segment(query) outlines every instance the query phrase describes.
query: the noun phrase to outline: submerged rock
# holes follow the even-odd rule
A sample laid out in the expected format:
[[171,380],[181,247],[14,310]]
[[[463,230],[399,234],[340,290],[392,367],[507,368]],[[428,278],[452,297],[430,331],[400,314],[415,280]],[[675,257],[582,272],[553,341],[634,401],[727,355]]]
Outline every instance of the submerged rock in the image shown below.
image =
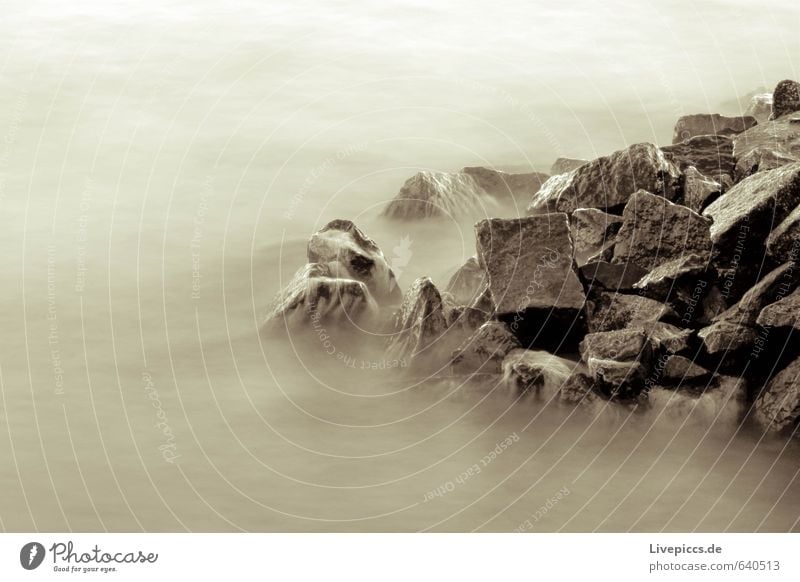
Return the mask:
[[507,354],[513,350],[522,347],[516,338],[502,322],[490,321],[484,324],[469,338],[453,352],[451,368],[454,374],[471,374],[475,373],[490,374],[502,374],[502,363]]
[[515,395],[533,392],[549,398],[555,395],[570,375],[574,366],[572,362],[543,351],[520,349],[514,349],[508,353],[502,363],[503,377],[505,383]]
[[307,247],[308,263],[328,264],[331,276],[353,279],[364,283],[378,304],[396,305],[402,301],[402,292],[398,286],[393,272],[380,249],[374,241],[368,237],[350,220],[338,219],[330,222],[312,236]]
[[727,428],[738,425],[746,409],[746,382],[740,378],[722,375],[715,375],[712,381],[704,389],[682,388],[677,390],[654,386],[648,393],[648,402],[658,417],[670,423],[677,422],[683,425],[687,423],[700,423],[704,426],[718,425]]
[[551,177],[533,198],[528,208],[528,214],[547,212],[572,212],[578,208],[616,209],[623,206],[637,189],[646,189],[671,200],[677,198],[680,191],[680,173],[678,167],[666,158],[663,152],[653,144],[641,143],[591,161],[565,174]]
[[716,114],[697,114],[682,116],[675,125],[672,143],[677,144],[695,136],[708,135],[721,135],[728,136],[738,134],[756,125],[757,121],[754,117],[745,116],[737,117],[728,117]]
[[735,178],[739,180],[756,173],[775,169],[785,165],[800,161],[800,115],[786,115],[778,119],[760,124],[741,134],[735,138],[733,155],[736,163]]
[[781,431],[794,433],[797,429],[800,415],[800,358],[793,361],[770,380],[754,403],[754,417],[765,428],[772,431]]
[[587,263],[588,259],[614,243],[615,237],[622,224],[622,217],[612,215],[595,208],[576,209],[571,216],[571,233],[574,246],[574,251],[576,263],[580,267]]
[[589,160],[563,157],[558,157],[552,165],[550,171],[551,176],[569,172],[589,162]]
[[771,119],[776,119],[790,113],[800,111],[800,83],[792,80],[783,80],[778,83],[775,88],[772,95],[772,112]]

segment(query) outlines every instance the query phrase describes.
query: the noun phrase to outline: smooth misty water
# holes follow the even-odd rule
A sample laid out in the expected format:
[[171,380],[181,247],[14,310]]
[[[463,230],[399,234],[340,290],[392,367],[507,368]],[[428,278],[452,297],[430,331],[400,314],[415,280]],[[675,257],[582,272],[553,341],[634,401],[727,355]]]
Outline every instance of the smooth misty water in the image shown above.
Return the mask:
[[[359,370],[360,360],[374,360],[373,346],[340,348],[355,359],[355,369],[321,353],[315,341],[272,342],[258,336],[258,325],[273,294],[304,261],[304,241],[316,227],[337,216],[352,218],[383,247],[404,286],[425,273],[442,285],[454,268],[475,251],[469,224],[394,226],[381,222],[376,213],[417,169],[453,170],[469,164],[544,171],[557,154],[590,157],[636,141],[668,141],[674,119],[682,113],[720,109],[722,102],[796,73],[790,56],[798,53],[797,12],[790,2],[761,9],[756,22],[749,2],[690,3],[667,10],[658,3],[586,3],[568,8],[522,2],[497,8],[467,8],[453,2],[370,6],[353,3],[246,3],[228,9],[195,2],[164,7],[154,2],[11,2],[3,2],[0,23],[0,253],[3,263],[0,363],[3,426],[0,441],[0,526],[7,530],[514,530],[528,519],[532,530],[796,530],[800,507],[797,445],[736,432],[733,424],[704,419],[702,409],[679,419],[609,413],[593,416],[537,402],[514,402],[501,388],[403,384],[395,370]],[[507,438],[511,444],[492,459],[490,451]]]

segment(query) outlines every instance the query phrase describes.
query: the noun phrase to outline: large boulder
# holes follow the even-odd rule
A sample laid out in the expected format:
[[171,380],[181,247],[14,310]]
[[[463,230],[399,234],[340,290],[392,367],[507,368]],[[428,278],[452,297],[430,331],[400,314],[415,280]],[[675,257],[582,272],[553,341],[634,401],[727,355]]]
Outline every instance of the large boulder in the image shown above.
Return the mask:
[[787,115],[775,120],[762,123],[739,135],[734,140],[735,178],[739,180],[756,173],[770,170],[796,162],[800,160],[800,114],[798,115]]
[[765,429],[779,432],[796,433],[800,416],[800,358],[793,361],[770,380],[754,403],[754,416]]
[[513,350],[521,347],[519,342],[504,323],[496,321],[488,321],[458,347],[452,354],[451,370],[455,375],[488,374],[502,374],[502,361]]
[[350,220],[338,219],[330,222],[312,236],[308,242],[307,253],[309,263],[327,264],[333,276],[352,279],[364,283],[379,305],[398,305],[402,300],[402,293],[396,281],[395,276],[378,245],[368,237]]
[[661,148],[667,158],[673,162],[684,172],[690,167],[695,167],[701,174],[717,180],[720,175],[734,176],[736,164],[733,154],[734,150],[734,143],[731,137],[715,135],[706,135],[694,137],[682,142]]
[[777,84],[772,94],[773,98],[771,119],[777,119],[787,114],[800,111],[800,83],[792,80],[783,80]]
[[698,335],[707,354],[713,356],[719,356],[727,354],[740,355],[751,350],[758,334],[752,327],[725,320],[719,320],[700,330]]
[[615,236],[622,224],[622,217],[612,215],[595,208],[576,209],[571,216],[571,233],[574,246],[574,252],[576,263],[580,267],[586,264],[589,258],[595,255],[614,242]]
[[285,289],[280,292],[272,302],[265,320],[265,330],[289,329],[289,331],[302,330],[315,331],[320,337],[320,341],[328,341],[334,327],[350,327],[378,316],[378,307],[364,282],[352,279],[338,277],[339,272],[334,274],[328,264],[311,263],[305,266],[298,271]]
[[696,300],[696,295],[701,294],[705,289],[705,285],[698,289],[699,277],[708,270],[710,258],[707,254],[704,258],[695,254],[687,254],[657,266],[633,285],[634,290],[638,290],[643,296],[681,306],[682,311],[691,304],[692,300]]
[[589,160],[563,157],[560,157],[555,160],[550,169],[550,175],[556,175],[569,172],[589,162]]
[[547,398],[553,397],[571,374],[574,367],[574,363],[544,351],[520,349],[515,349],[508,353],[502,363],[503,377],[505,383],[514,394],[534,393]]
[[676,314],[670,306],[642,296],[614,293],[600,292],[597,297],[587,302],[587,325],[589,333],[608,331],[637,326],[646,323],[662,321],[664,319],[675,318]]
[[383,213],[384,216],[395,219],[417,219],[433,217],[452,218],[490,213],[498,208],[497,201],[488,195],[471,174],[422,171],[413,176],[406,181],[395,198],[388,204]]
[[678,167],[666,158],[664,153],[653,144],[641,143],[591,161],[567,173],[551,177],[533,198],[528,208],[528,214],[547,212],[572,212],[578,208],[598,208],[612,211],[625,205],[632,193],[639,189],[646,189],[672,200],[677,198],[680,192],[680,173]]
[[[497,316],[508,324],[511,330],[527,344],[537,339],[545,344],[555,339],[554,332],[562,339],[583,308],[585,300],[583,288],[573,268],[573,248],[566,214],[555,213],[518,219],[487,219],[476,223],[476,235],[479,264],[488,274],[488,287]],[[542,329],[549,324],[556,326],[551,329]],[[552,345],[540,345],[546,349]]]
[[729,136],[738,134],[756,125],[757,121],[754,117],[745,116],[737,117],[728,117],[716,114],[697,114],[682,116],[676,123],[674,130],[672,144],[679,143],[696,136],[707,135],[720,135]]
[[702,258],[710,258],[711,248],[711,240],[709,232],[709,221],[687,207],[672,203],[664,198],[639,189],[630,199],[623,213],[623,224],[617,236],[612,263],[634,263],[647,270],[651,270],[662,264],[689,255],[696,255]]

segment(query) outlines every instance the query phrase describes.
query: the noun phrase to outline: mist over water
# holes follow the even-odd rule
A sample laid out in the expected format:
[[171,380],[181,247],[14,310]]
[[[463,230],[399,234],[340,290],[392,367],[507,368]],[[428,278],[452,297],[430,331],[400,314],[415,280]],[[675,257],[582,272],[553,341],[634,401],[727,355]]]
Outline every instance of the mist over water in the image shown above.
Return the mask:
[[564,409],[542,397],[517,401],[503,386],[418,383],[382,366],[377,345],[338,341],[333,358],[313,334],[271,339],[258,333],[268,302],[305,261],[308,235],[333,218],[350,218],[381,246],[404,287],[426,274],[439,286],[476,250],[471,219],[412,224],[386,222],[378,214],[407,178],[419,170],[452,171],[474,164],[517,172],[546,171],[557,156],[594,157],[642,140],[667,144],[677,116],[703,111],[735,113],[738,97],[797,74],[799,16],[793,2],[671,2],[483,3],[250,2],[231,4],[79,1],[68,3],[3,1],[0,30],[0,246],[4,278],[0,290],[0,404],[0,526],[6,530],[161,531],[513,530],[522,527],[533,531],[792,530],[800,513],[797,444],[737,431],[737,422],[698,408],[681,415]]

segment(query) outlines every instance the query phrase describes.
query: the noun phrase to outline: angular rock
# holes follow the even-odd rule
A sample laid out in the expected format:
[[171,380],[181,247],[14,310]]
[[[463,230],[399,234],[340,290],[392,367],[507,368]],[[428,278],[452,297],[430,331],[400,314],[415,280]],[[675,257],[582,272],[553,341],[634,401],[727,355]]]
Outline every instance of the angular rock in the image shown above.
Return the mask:
[[546,174],[537,172],[525,173],[508,173],[483,167],[464,167],[461,172],[472,177],[487,194],[500,201],[517,204],[522,211],[530,199],[540,188],[543,183],[550,177]]
[[455,303],[461,305],[472,305],[478,298],[483,290],[486,279],[486,273],[479,265],[477,257],[470,257],[456,272],[451,278],[445,290],[453,295]]
[[519,349],[515,349],[508,353],[502,363],[504,381],[514,394],[535,393],[548,398],[557,394],[563,384],[571,374],[574,364],[569,361],[543,351]]
[[734,157],[734,142],[732,137],[707,135],[694,137],[680,143],[667,146],[661,148],[667,158],[673,162],[684,172],[689,167],[694,167],[702,174],[712,178],[722,175],[734,176],[736,164]]
[[473,176],[463,173],[452,173],[424,171],[413,176],[406,181],[395,198],[388,204],[383,213],[384,216],[395,219],[417,219],[433,217],[448,218],[485,214],[498,208],[497,201],[486,193]]
[[522,346],[504,323],[496,321],[489,321],[481,326],[475,333],[452,353],[452,360],[451,369],[454,374],[466,374],[479,373],[498,374],[502,373],[502,363],[509,352]]
[[674,325],[664,322],[646,322],[636,325],[634,329],[640,329],[644,332],[655,348],[668,354],[678,354],[688,352],[691,347],[691,343],[694,332],[688,329],[682,329]]
[[662,375],[665,380],[683,383],[695,381],[706,378],[710,375],[710,372],[690,359],[679,355],[670,355],[666,360]]
[[608,359],[603,359],[590,357],[587,362],[588,370],[596,385],[610,398],[628,399],[637,396],[642,390],[648,371],[640,361],[620,361]]
[[563,383],[559,392],[559,401],[568,405],[595,406],[601,400],[594,390],[594,384],[590,376],[585,372],[576,369]]
[[800,161],[800,119],[800,115],[787,115],[778,119],[760,124],[741,134],[734,139],[733,155],[736,163],[735,178],[740,180],[757,173],[775,169],[785,165]]
[[702,341],[704,349],[709,355],[716,356],[729,352],[738,353],[750,351],[757,337],[756,331],[751,327],[734,323],[724,320],[719,320],[700,330],[697,335]]
[[647,271],[637,265],[630,263],[615,264],[603,261],[594,261],[586,264],[579,269],[580,276],[588,289],[599,287],[614,291],[628,291],[633,289],[633,285],[646,275]]
[[310,263],[328,264],[331,272],[343,277],[363,282],[379,305],[398,304],[402,301],[402,292],[398,286],[393,272],[380,249],[374,241],[368,237],[350,220],[338,219],[330,222],[311,237],[307,247],[307,256]]
[[800,111],[800,83],[792,80],[783,80],[776,85],[772,95],[773,102],[771,119],[776,119],[793,112]]
[[650,369],[653,356],[652,344],[641,329],[625,329],[621,330],[587,334],[580,345],[580,352],[596,385],[606,396],[625,399],[637,396],[644,386],[644,380]]
[[772,93],[759,93],[752,96],[745,112],[745,114],[756,118],[759,124],[769,120],[772,113],[773,97]]
[[754,256],[760,261],[762,255],[760,251],[770,231],[788,216],[791,211],[800,203],[800,163],[795,163],[776,169],[758,173],[743,180],[706,208],[702,215],[712,219],[711,230],[711,239],[715,247],[715,255],[724,259],[730,259],[740,244],[749,250],[749,255]]
[[551,175],[556,175],[569,172],[589,162],[589,160],[562,157],[558,157],[551,167],[550,172]]
[[796,289],[800,278],[800,270],[792,263],[785,263],[767,274],[759,282],[743,295],[739,301],[717,317],[715,321],[725,321],[740,325],[754,326],[760,313],[765,307],[782,299]]
[[587,302],[587,326],[590,333],[609,331],[631,327],[635,327],[640,324],[660,321],[666,318],[676,317],[674,310],[669,306],[645,297],[618,293],[600,293],[598,297]]
[[700,173],[694,166],[690,166],[683,172],[684,180],[684,194],[683,201],[684,205],[697,213],[700,213],[723,193],[724,189],[723,185],[719,182]]
[[666,158],[663,152],[653,144],[641,143],[591,161],[567,173],[551,177],[532,199],[528,209],[529,214],[545,212],[572,212],[578,208],[616,209],[623,206],[637,189],[645,189],[675,200],[680,192],[680,173],[677,166]]
[[[573,322],[582,310],[585,300],[583,288],[573,268],[573,249],[566,214],[558,213],[516,219],[488,219],[476,223],[478,261],[488,274],[488,285],[497,316],[508,323],[512,331],[528,343],[529,336],[550,342],[555,339],[550,332],[541,326],[553,325],[561,340],[570,327],[565,322]],[[545,343],[541,347],[551,347]]]
[[711,238],[709,232],[709,221],[685,206],[681,206],[643,190],[639,190],[630,199],[623,213],[623,224],[617,236],[612,263],[634,263],[645,269],[650,270],[670,261],[694,254],[706,260],[711,256]]
[[797,262],[800,251],[800,204],[768,235],[766,242],[767,253],[774,261],[782,263],[791,261]]
[[662,301],[670,300],[674,302],[688,303],[693,289],[696,288],[697,277],[705,273],[709,265],[709,256],[701,257],[695,254],[688,254],[657,266],[651,271],[634,284],[633,288],[641,291],[643,295]]
[[574,246],[574,251],[576,263],[580,267],[586,264],[588,258],[594,255],[610,244],[613,244],[615,236],[622,224],[622,217],[612,215],[595,208],[576,209],[571,215],[571,233]]
[[781,299],[763,308],[758,316],[756,323],[762,327],[791,328],[796,330],[800,330],[800,290],[799,288]]
[[771,379],[756,400],[754,404],[754,417],[765,428],[771,431],[791,433],[795,434],[798,429],[798,418],[800,418],[800,357],[792,362]]
[[612,331],[593,333],[587,334],[579,347],[580,353],[585,362],[590,357],[601,359],[611,359],[621,361],[633,361],[643,358],[649,360],[652,355],[652,345],[643,329],[630,328]]
[[756,125],[757,121],[754,117],[743,116],[739,117],[728,117],[717,114],[694,114],[680,117],[675,126],[672,143],[674,144],[682,142],[693,137],[704,135],[720,135],[729,136],[738,134]]

